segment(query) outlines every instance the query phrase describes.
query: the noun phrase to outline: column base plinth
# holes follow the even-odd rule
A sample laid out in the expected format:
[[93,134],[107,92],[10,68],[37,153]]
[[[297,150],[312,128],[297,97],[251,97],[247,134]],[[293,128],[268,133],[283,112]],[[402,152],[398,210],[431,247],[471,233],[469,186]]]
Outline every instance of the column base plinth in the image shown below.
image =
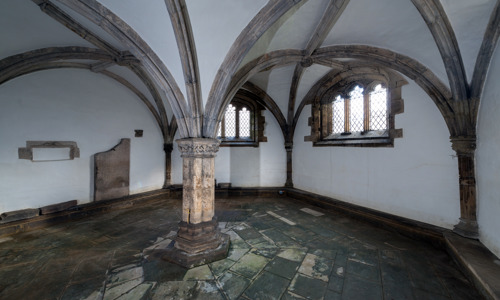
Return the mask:
[[472,239],[479,239],[478,226],[477,222],[460,218],[460,222],[456,225],[454,227],[453,232],[454,232],[461,236]]
[[229,250],[230,240],[228,235],[220,233],[215,217],[212,221],[195,224],[189,224],[185,222],[180,222],[177,236],[171,244],[166,250],[166,252],[161,259],[175,263],[187,268],[198,266],[222,259],[226,258]]

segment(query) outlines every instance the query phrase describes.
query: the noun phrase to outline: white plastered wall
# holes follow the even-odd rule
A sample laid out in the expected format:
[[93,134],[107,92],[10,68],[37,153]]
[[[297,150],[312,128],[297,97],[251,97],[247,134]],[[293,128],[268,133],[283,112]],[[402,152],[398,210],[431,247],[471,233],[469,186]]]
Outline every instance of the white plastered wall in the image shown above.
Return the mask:
[[284,140],[278,123],[270,112],[267,109],[264,113],[266,121],[264,134],[268,141],[259,143],[259,147],[220,147],[219,151],[215,160],[215,177],[218,183],[231,183],[233,187],[266,187],[283,186],[286,180],[286,155],[284,147]]
[[307,124],[307,120],[310,115],[310,105],[306,106],[301,114],[294,138],[293,167],[293,180],[296,188],[332,197],[339,200],[450,229],[458,222],[459,212],[458,172],[457,161],[450,146],[448,130],[442,117],[434,103],[413,81],[401,89],[405,103],[405,112],[396,116],[396,128],[403,128],[403,138],[396,139],[394,148],[321,147],[313,147],[311,142],[304,142],[304,136],[310,135],[310,128]]
[[476,166],[478,221],[481,242],[500,258],[500,256],[500,180],[500,121],[499,117],[500,113],[500,87],[497,80],[500,76],[500,52],[498,46],[491,61],[489,71],[486,80],[480,105],[477,132]]
[[[158,126],[144,104],[130,91],[111,79],[85,70],[66,69],[37,72],[17,78],[0,85],[0,212],[10,211],[27,208],[34,208],[75,199],[80,204],[93,201],[93,155],[98,152],[106,151],[118,144],[121,138],[131,138],[130,194],[161,188],[164,180],[164,157],[162,136]],[[37,162],[18,158],[18,147],[24,147],[27,140],[56,141],[75,141],[80,149],[80,157],[73,160]],[[134,138],[134,129],[144,129],[144,137]]]

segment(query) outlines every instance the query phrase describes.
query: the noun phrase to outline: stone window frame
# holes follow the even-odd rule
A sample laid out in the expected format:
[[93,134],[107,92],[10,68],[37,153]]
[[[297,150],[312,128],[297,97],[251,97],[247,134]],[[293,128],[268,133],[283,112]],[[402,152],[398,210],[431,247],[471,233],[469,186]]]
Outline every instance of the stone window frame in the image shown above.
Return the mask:
[[[238,112],[241,108],[246,107],[250,112],[250,138],[239,138],[238,136],[235,138],[226,138],[224,134],[225,130],[225,112],[222,119],[219,123],[221,131],[221,136],[216,137],[221,141],[220,147],[258,147],[260,142],[267,142],[267,139],[264,135],[265,118],[263,115],[264,107],[258,103],[250,99],[242,99],[234,97],[230,104],[236,107],[236,112]],[[236,132],[239,133],[239,114],[236,113]]]
[[[404,102],[401,96],[402,90],[402,86],[407,84],[406,80],[400,75],[393,72],[384,72],[380,69],[378,73],[357,73],[355,69],[351,69],[344,77],[341,73],[336,80],[330,81],[330,85],[321,89],[322,93],[316,96],[311,106],[311,117],[308,122],[311,127],[311,136],[305,137],[305,141],[312,141],[314,146],[341,146],[364,147],[394,147],[394,139],[403,137],[403,129],[395,129],[395,116],[404,112]],[[387,130],[369,130],[368,120],[366,110],[364,116],[364,131],[358,132],[347,132],[332,134],[332,104],[336,96],[340,95],[346,99],[350,91],[357,85],[364,88],[364,105],[369,99],[369,94],[379,83],[387,89]],[[345,122],[349,122],[346,117]]]

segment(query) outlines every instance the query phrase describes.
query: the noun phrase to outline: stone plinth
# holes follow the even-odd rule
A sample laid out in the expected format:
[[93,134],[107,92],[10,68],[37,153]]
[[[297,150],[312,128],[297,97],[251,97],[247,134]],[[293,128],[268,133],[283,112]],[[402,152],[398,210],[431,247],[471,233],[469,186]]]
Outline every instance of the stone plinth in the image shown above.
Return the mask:
[[183,159],[183,193],[182,220],[179,224],[179,230],[172,246],[168,248],[166,254],[163,259],[174,262],[186,267],[192,267],[225,258],[229,247],[229,236],[220,233],[214,213],[215,184],[214,179],[214,163],[215,155],[218,150],[220,142],[216,139],[192,138],[176,140]]

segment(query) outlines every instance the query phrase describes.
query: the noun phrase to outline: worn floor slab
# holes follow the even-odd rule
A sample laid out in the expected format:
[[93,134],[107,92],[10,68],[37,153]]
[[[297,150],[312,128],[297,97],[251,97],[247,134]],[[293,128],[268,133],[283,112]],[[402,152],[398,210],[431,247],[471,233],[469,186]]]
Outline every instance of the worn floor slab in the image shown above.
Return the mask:
[[230,236],[232,242],[228,258],[189,270],[162,260],[160,253],[171,241],[175,234],[180,217],[181,201],[172,199],[147,203],[127,209],[113,211],[79,220],[5,238],[0,241],[0,299],[252,299],[481,299],[480,294],[459,270],[447,253],[423,242],[413,240],[330,211],[302,204],[285,198],[234,198],[217,200],[216,211],[221,230]]

